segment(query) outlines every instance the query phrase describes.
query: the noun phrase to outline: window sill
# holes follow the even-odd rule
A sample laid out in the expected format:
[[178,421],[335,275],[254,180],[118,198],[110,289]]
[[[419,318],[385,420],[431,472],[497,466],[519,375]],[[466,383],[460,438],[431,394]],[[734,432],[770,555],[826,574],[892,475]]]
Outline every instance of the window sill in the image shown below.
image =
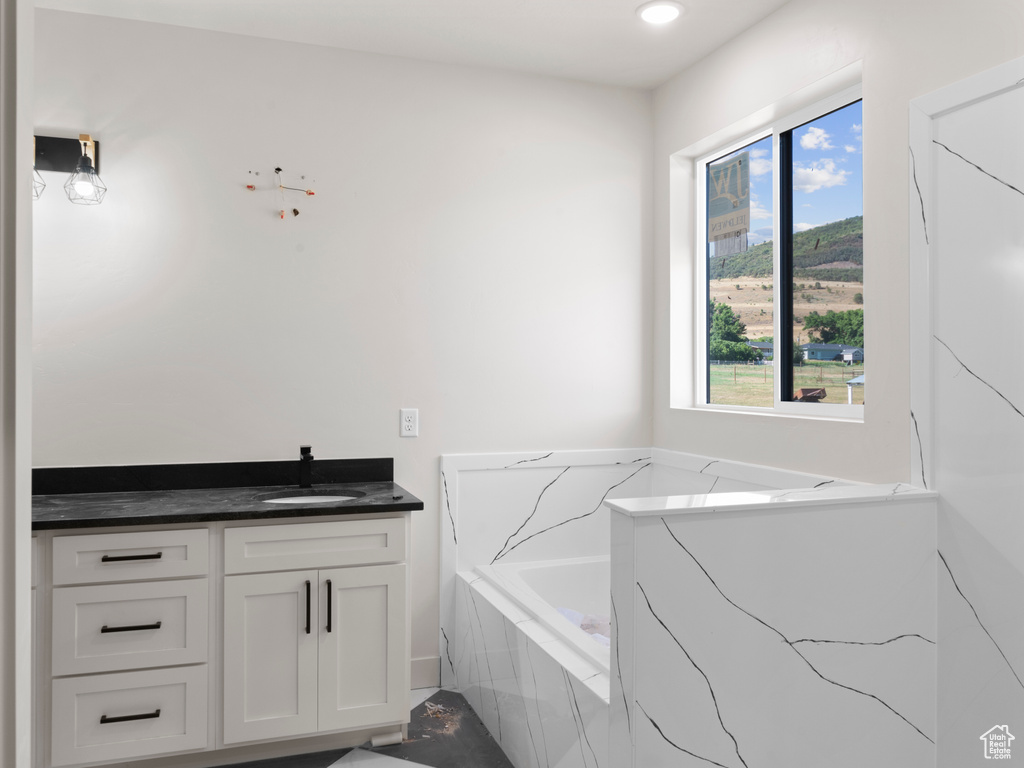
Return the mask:
[[820,422],[825,421],[860,424],[864,422],[864,405],[817,405],[794,403],[784,403],[772,408],[710,404],[686,406],[670,406],[670,410],[681,411],[719,413],[725,414],[758,416],[771,418],[796,419]]

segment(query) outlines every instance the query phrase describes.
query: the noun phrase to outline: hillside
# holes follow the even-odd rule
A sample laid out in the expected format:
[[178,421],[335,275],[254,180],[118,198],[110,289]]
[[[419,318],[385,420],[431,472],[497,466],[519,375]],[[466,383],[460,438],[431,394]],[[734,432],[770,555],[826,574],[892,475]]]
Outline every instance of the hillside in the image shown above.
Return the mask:
[[[794,235],[794,277],[809,279],[859,283],[863,281],[863,216],[859,216],[819,226]],[[709,265],[709,278],[713,280],[746,277],[769,278],[772,274],[772,240],[753,247],[744,253],[710,259]]]

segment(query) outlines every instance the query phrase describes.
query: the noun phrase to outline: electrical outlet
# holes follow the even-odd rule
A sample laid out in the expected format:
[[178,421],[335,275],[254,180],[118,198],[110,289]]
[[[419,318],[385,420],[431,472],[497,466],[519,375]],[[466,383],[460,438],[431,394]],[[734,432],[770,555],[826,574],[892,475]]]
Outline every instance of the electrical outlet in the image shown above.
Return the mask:
[[400,411],[400,437],[418,437],[418,409],[412,408],[402,408]]

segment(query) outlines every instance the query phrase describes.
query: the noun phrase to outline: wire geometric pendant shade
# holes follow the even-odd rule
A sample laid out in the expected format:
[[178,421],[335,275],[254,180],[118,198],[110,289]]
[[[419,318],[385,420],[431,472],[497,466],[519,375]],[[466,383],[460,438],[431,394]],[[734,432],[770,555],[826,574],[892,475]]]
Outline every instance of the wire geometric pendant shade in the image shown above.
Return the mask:
[[68,198],[72,203],[86,205],[96,205],[101,203],[107,191],[106,187],[94,169],[91,160],[86,154],[79,159],[77,169],[63,185]]

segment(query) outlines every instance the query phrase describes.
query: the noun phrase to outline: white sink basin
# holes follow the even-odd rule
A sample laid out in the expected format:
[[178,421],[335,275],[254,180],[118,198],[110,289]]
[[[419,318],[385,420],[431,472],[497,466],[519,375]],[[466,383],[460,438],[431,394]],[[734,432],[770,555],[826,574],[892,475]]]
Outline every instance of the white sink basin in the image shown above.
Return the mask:
[[348,501],[359,497],[352,496],[334,495],[317,495],[312,495],[292,496],[280,498],[264,499],[264,503],[279,504],[294,504],[323,503]]
[[277,504],[289,504],[334,503],[343,502],[363,497],[365,493],[342,487],[325,486],[317,488],[289,488],[264,493],[254,496],[256,500],[266,503]]

